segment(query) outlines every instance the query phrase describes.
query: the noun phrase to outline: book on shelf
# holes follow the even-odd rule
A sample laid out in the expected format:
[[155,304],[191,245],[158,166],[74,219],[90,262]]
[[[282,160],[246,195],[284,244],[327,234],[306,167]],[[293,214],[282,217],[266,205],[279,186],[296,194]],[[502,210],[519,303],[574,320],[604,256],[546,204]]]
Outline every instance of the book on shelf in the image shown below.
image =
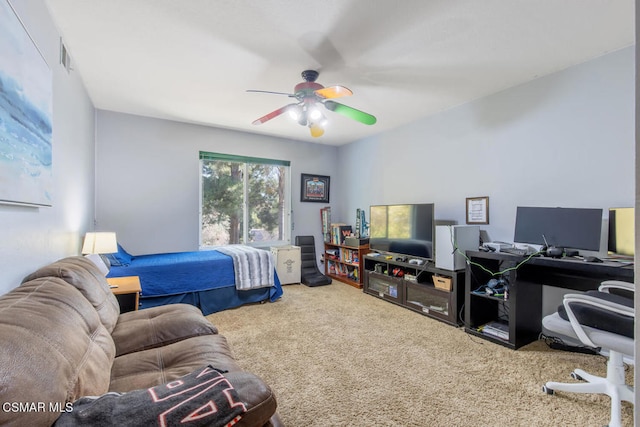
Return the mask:
[[331,243],[340,245],[344,244],[345,237],[351,236],[352,232],[352,227],[349,225],[341,223],[335,223],[331,225]]
[[359,256],[358,251],[350,249],[346,249],[342,248],[341,255],[342,253],[341,260],[345,262],[353,264],[358,264],[359,262]]
[[[353,263],[354,254],[352,250],[343,248],[342,247],[340,251],[341,255],[341,260],[344,262],[349,263]],[[357,259],[357,255],[356,253],[356,257]]]
[[337,274],[336,267],[336,263],[332,261],[327,261],[327,266],[329,275],[330,274]]
[[358,281],[359,276],[358,269],[351,266],[334,261],[329,260],[327,263],[328,270],[327,270],[329,274],[346,277],[356,281]]

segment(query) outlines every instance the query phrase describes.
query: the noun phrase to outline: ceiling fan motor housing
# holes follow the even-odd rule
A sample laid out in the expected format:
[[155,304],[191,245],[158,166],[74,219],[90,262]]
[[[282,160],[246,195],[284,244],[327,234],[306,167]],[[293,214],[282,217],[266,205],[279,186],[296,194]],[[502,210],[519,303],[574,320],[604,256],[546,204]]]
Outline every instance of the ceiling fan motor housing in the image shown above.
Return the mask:
[[315,82],[307,81],[297,84],[294,89],[295,96],[298,98],[311,96],[315,96],[314,91],[325,87]]
[[319,75],[318,71],[312,70],[306,70],[301,73],[301,75],[305,81],[310,82],[315,82],[317,78]]

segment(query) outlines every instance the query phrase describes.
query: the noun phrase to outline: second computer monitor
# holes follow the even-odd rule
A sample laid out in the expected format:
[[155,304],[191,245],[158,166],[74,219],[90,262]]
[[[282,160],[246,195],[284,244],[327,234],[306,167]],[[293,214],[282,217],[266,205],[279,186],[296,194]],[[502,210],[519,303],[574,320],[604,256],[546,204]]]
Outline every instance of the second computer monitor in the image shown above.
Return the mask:
[[602,209],[592,208],[528,207],[517,207],[514,241],[520,243],[526,243],[595,251],[600,251],[602,225]]

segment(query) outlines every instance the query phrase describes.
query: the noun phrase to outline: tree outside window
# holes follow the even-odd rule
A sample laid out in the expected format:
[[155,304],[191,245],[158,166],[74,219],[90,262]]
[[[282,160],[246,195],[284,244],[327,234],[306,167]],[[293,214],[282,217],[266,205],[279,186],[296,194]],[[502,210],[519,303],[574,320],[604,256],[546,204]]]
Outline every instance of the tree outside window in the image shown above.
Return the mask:
[[290,221],[289,216],[290,209],[289,172],[289,162],[243,157],[201,152],[201,234],[200,238],[202,247],[232,244],[268,245],[289,240]]

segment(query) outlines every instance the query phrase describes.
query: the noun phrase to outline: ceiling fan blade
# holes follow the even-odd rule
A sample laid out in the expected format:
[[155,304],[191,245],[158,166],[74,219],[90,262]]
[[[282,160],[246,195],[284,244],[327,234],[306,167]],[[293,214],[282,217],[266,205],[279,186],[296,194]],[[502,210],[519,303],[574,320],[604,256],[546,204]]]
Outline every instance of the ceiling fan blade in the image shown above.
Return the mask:
[[264,116],[259,118],[252,122],[253,125],[257,125],[262,124],[284,113],[291,107],[296,105],[298,104],[293,103],[289,104],[271,112]]
[[247,92],[266,93],[271,94],[285,95],[291,97],[296,97],[294,96],[296,95],[287,93],[270,91],[258,90],[246,90],[246,92]]
[[354,93],[349,89],[345,87],[337,85],[338,86],[331,86],[316,90],[315,93],[323,98],[327,99],[331,99],[346,96],[350,96]]
[[360,122],[364,124],[371,125],[375,124],[377,120],[373,115],[367,113],[334,101],[326,100],[324,104],[326,108],[337,113]]

